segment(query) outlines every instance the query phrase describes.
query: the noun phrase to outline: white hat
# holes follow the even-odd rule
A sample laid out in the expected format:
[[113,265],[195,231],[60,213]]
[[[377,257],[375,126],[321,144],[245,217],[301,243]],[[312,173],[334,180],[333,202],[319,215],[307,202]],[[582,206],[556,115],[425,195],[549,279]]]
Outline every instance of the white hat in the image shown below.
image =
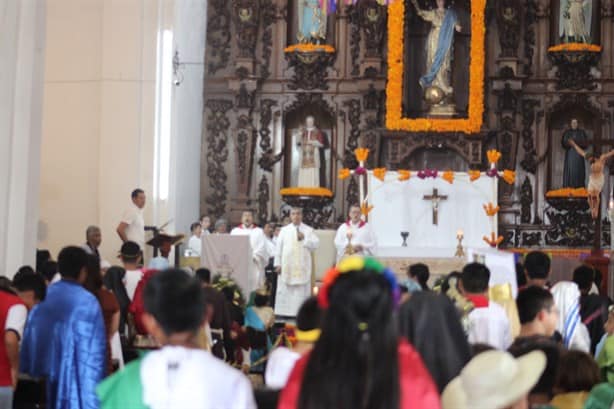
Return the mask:
[[464,367],[459,376],[453,379],[446,387],[442,395],[442,409],[500,409],[510,406],[527,393],[536,384],[545,368],[546,364],[546,355],[541,351],[533,351],[516,359],[510,354],[503,351],[494,350],[481,353],[474,358]]

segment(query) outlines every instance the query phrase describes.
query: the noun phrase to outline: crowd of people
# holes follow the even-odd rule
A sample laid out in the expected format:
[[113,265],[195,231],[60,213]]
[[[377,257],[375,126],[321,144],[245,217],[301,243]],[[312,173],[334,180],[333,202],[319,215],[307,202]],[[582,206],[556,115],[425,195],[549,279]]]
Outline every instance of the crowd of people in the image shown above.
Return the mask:
[[[241,293],[234,283],[216,288],[207,268],[190,273],[182,269],[142,270],[138,244],[128,241],[121,247],[122,266],[114,266],[101,273],[100,259],[80,247],[68,246],[59,253],[57,262],[46,260],[35,269],[23,266],[12,279],[2,279],[0,295],[0,316],[5,325],[4,353],[0,353],[0,407],[29,407],[44,400],[49,408],[397,408],[559,408],[610,408],[614,401],[614,316],[608,298],[594,293],[595,269],[584,264],[573,271],[573,280],[549,286],[550,258],[542,252],[532,252],[525,256],[519,292],[512,309],[493,301],[487,290],[491,271],[483,264],[469,263],[459,272],[450,274],[430,289],[428,266],[412,265],[403,281],[373,257],[347,256],[325,274],[317,296],[308,297],[300,307],[294,324],[277,324],[268,292],[256,291],[245,304],[240,304]],[[53,274],[48,270],[51,263],[58,268]],[[519,320],[516,331],[510,321]]]
[[[403,279],[368,254],[370,232],[351,208],[348,222],[338,231],[338,262],[326,272],[314,297],[303,266],[319,243],[313,229],[303,224],[300,209],[293,209],[288,224],[279,230],[276,245],[263,252],[272,275],[259,277],[263,285],[246,293],[231,278],[213,277],[209,269],[144,268],[141,245],[131,239],[130,216],[117,229],[123,237],[118,266],[107,265],[99,254],[100,230],[91,225],[86,231],[87,245],[63,247],[54,262],[49,252],[39,251],[35,268],[24,266],[12,278],[0,278],[0,318],[6,334],[0,338],[0,408],[237,408],[325,409],[340,408],[519,409],[523,408],[588,409],[611,408],[614,403],[614,313],[609,298],[599,294],[601,275],[591,265],[581,265],[573,271],[572,280],[550,283],[550,256],[538,251],[527,254],[517,268],[518,294],[514,298],[509,285],[490,286],[490,268],[475,262],[434,281],[426,264],[411,265]],[[275,228],[257,229],[248,211],[233,234],[275,237]],[[194,239],[209,233],[210,220],[204,219],[191,227]],[[273,291],[272,277],[280,277],[277,291]],[[253,264],[265,268],[255,251]],[[141,191],[133,199],[144,204]],[[229,226],[217,225],[220,233]]]

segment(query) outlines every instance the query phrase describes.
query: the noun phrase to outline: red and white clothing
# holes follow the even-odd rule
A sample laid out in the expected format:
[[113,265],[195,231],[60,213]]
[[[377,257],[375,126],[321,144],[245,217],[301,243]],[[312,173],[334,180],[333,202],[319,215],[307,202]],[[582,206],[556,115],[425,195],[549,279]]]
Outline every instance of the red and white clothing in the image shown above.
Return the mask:
[[[361,251],[356,251],[355,254],[364,255],[374,255],[377,243],[375,234],[370,224],[367,223],[361,220],[357,223],[353,223],[349,220],[340,226],[337,230],[334,242],[337,250],[337,263],[345,254],[346,249],[350,243],[353,247],[359,245],[362,247]],[[348,238],[348,232],[351,232],[351,241]]]
[[143,272],[140,268],[136,270],[126,270],[123,282],[126,289],[126,292],[131,301],[133,300],[136,289],[138,284],[143,276]]
[[[399,390],[400,394],[399,399],[399,409],[406,409],[421,408],[436,409],[441,408],[440,400],[438,391],[420,356],[416,351],[408,342],[401,340],[398,346]],[[282,390],[277,408],[280,409],[293,409],[298,408],[298,403],[303,377],[309,358],[309,353],[298,360],[289,378],[285,388]]]
[[320,148],[324,147],[326,142],[324,135],[318,128],[312,127],[304,130],[300,136],[301,140],[300,165],[298,175],[298,187],[320,187],[320,169],[322,161],[320,157]]
[[509,320],[505,311],[498,303],[489,301],[488,297],[481,295],[467,295],[466,298],[474,304],[474,309],[468,314],[469,325],[468,336],[468,340],[470,344],[480,343],[489,345],[499,350],[506,350],[512,343],[512,339]]
[[271,256],[269,253],[266,243],[266,238],[262,229],[254,224],[249,227],[242,224],[232,229],[230,235],[249,235],[250,239],[250,244],[252,251],[252,271],[250,271],[250,280],[249,278],[250,287],[248,291],[252,291],[264,285],[264,270]]
[[[15,332],[21,341],[27,317],[27,309],[19,297],[4,291],[0,291],[0,324],[4,327],[4,332],[11,331]],[[3,335],[0,339],[0,387],[12,386],[12,381],[11,368],[8,356],[6,352],[5,338]]]

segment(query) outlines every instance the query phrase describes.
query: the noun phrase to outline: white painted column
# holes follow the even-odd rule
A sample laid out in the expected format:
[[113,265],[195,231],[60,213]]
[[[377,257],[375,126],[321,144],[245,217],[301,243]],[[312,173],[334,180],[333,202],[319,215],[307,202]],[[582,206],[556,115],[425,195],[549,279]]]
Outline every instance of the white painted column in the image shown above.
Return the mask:
[[20,0],[4,2],[4,6],[0,10],[0,24],[3,30],[0,39],[0,121],[0,275],[13,276],[19,266],[26,264],[34,265],[37,239],[38,223],[42,105],[44,69],[45,17],[45,0]]

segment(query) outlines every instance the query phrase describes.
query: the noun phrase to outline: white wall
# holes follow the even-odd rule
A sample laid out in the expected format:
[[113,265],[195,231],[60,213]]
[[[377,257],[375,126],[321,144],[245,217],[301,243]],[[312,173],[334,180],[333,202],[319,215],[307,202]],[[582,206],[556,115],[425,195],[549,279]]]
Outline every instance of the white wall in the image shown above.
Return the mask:
[[[130,192],[137,187],[144,189],[148,197],[145,215],[145,223],[158,225],[172,218],[177,220],[180,229],[185,229],[185,220],[198,217],[199,173],[202,97],[202,66],[189,66],[184,72],[185,84],[178,88],[173,113],[172,149],[168,152],[156,151],[156,126],[159,110],[156,104],[156,90],[161,84],[157,76],[161,55],[158,45],[158,33],[165,29],[175,30],[175,23],[189,20],[181,28],[190,34],[176,36],[186,43],[186,54],[204,47],[204,20],[196,21],[204,12],[206,0],[47,0],[47,57],[49,62],[45,71],[45,87],[41,176],[39,248],[49,248],[54,255],[66,244],[84,243],[84,231],[89,224],[99,224],[103,233],[102,255],[113,263],[121,242],[114,231],[123,211],[130,203]],[[155,197],[154,165],[161,155],[169,155],[172,164],[180,161],[181,165],[171,169],[169,199],[162,201]],[[170,225],[168,231],[178,230]]]
[[35,259],[36,237],[38,215],[39,171],[42,92],[44,57],[43,51],[45,39],[45,2],[41,0],[6,1],[0,9],[0,25],[2,32],[0,36],[0,248],[0,274],[12,277],[20,265],[33,263]]

